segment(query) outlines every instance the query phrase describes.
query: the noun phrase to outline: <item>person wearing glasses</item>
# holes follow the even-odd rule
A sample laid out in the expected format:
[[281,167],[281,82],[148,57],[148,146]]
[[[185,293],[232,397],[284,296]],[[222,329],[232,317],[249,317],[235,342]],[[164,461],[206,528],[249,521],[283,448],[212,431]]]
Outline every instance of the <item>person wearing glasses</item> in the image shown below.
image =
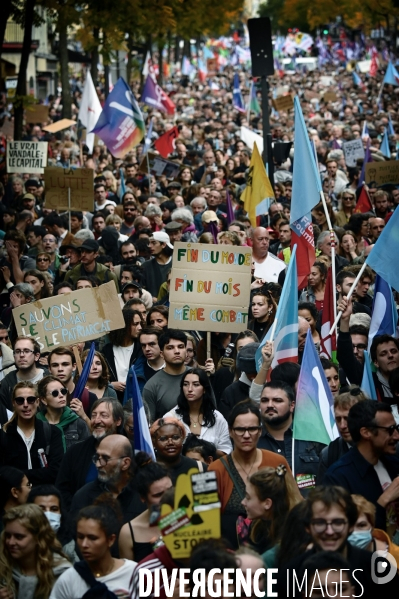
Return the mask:
[[380,402],[366,399],[357,403],[350,408],[348,416],[348,429],[355,446],[328,469],[323,480],[324,485],[337,485],[343,487],[352,494],[359,494],[376,506],[376,528],[384,530],[388,530],[392,534],[399,527],[395,517],[389,516],[389,527],[387,527],[387,517],[391,512],[392,504],[399,499],[399,459],[396,455],[396,449],[399,438],[399,426],[395,421],[390,405]]
[[113,434],[105,437],[98,445],[92,458],[93,463],[97,471],[97,479],[86,484],[74,494],[69,514],[73,518],[80,509],[92,505],[98,497],[104,493],[112,493],[117,500],[125,523],[133,519],[143,512],[146,506],[140,499],[134,474],[136,468],[131,441],[123,435]]
[[[311,558],[320,554],[324,555],[331,553],[331,567],[334,568],[334,557],[338,554],[345,558],[349,565],[350,571],[355,573],[355,590],[354,597],[372,597],[372,590],[376,591],[378,587],[371,579],[371,553],[365,550],[350,544],[348,538],[354,527],[358,517],[358,510],[348,491],[339,487],[332,486],[319,486],[311,490],[305,503],[304,516],[304,524],[307,532],[311,535],[312,547],[297,555],[278,569],[277,588],[278,597],[306,597],[305,592],[301,592],[293,583],[291,587],[291,572],[302,573],[304,564]],[[339,592],[336,596],[344,596]],[[313,585],[320,587],[320,583]]]
[[37,418],[42,421],[46,421],[50,424],[55,425],[62,431],[62,437],[64,452],[78,442],[86,439],[90,435],[88,427],[85,421],[79,417],[77,413],[67,406],[67,399],[68,391],[60,379],[54,376],[50,375],[43,378],[38,385],[38,394],[40,401],[40,410],[37,415]]
[[39,252],[36,257],[36,267],[39,271],[44,272],[48,272],[52,274],[53,274],[53,270],[52,272],[50,268],[51,261],[51,257],[49,253],[45,252]]
[[238,548],[237,533],[237,517],[246,515],[242,502],[245,496],[247,479],[255,472],[264,467],[276,467],[283,464],[289,472],[290,470],[287,460],[281,455],[270,451],[256,448],[262,431],[262,423],[259,408],[252,402],[248,400],[237,403],[232,409],[228,418],[229,431],[234,447],[231,453],[211,463],[208,470],[216,472],[220,500],[222,505],[221,526],[222,537],[228,540],[233,548]]
[[15,342],[13,353],[16,369],[8,373],[1,382],[0,391],[0,403],[4,405],[8,410],[13,410],[11,400],[13,389],[18,382],[24,381],[28,381],[35,384],[39,382],[44,376],[44,371],[36,366],[40,357],[40,349],[38,343],[31,337],[18,336]]
[[48,483],[54,483],[58,472],[63,454],[62,434],[58,427],[42,421],[36,418],[39,405],[39,400],[36,388],[32,382],[24,381],[16,384],[12,393],[12,406],[14,413],[12,417],[0,430],[0,464],[6,466],[10,465],[23,471],[33,485]]
[[340,208],[335,214],[335,225],[340,227],[344,227],[348,222],[355,209],[356,203],[356,194],[354,190],[347,188],[338,194],[338,200],[340,200]]

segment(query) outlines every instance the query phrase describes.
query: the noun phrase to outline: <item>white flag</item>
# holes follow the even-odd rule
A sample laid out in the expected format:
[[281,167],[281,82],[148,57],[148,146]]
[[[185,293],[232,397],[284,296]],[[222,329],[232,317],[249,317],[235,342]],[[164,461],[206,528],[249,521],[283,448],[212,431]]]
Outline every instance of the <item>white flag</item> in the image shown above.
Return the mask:
[[89,133],[95,126],[102,111],[101,105],[94,86],[90,71],[88,71],[83,93],[78,117],[82,125],[86,127],[86,141],[85,143],[88,148],[90,153],[92,154],[95,136],[94,133]]
[[143,67],[142,72],[143,77],[147,77],[149,73],[149,63],[151,59],[150,52],[147,51],[147,52]]

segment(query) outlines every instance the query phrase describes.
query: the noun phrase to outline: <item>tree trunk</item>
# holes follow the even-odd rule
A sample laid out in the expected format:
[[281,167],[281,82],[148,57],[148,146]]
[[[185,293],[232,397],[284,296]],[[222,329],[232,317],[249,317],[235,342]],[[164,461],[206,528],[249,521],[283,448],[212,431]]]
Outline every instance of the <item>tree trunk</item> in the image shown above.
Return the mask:
[[109,80],[110,68],[108,64],[105,64],[104,67],[104,88],[105,98],[107,98],[110,92]]
[[176,64],[180,61],[180,48],[179,43],[180,45],[180,39],[178,35],[176,35],[175,38],[175,53],[174,60]]
[[99,52],[99,48],[98,50],[99,42],[99,35],[100,31],[99,28],[93,28],[93,36],[95,41],[95,45],[91,53],[91,74],[93,81],[94,85],[96,86],[98,82],[98,74]]
[[62,92],[62,114],[63,118],[72,119],[72,102],[70,84],[69,78],[68,61],[67,32],[67,24],[64,12],[64,8],[60,6],[58,22],[59,38],[59,49],[60,69]]
[[126,71],[126,80],[129,86],[130,86],[131,79],[132,61],[132,47],[133,43],[132,34],[129,34],[129,36],[127,42],[128,54],[127,58]]
[[172,35],[170,30],[168,30],[167,37],[168,46],[167,61],[170,66],[171,61],[172,45]]
[[183,55],[190,59],[191,59],[191,49],[190,40],[186,40],[188,39],[184,40]]
[[162,86],[163,82],[163,55],[164,41],[161,37],[158,41],[158,54],[159,52],[158,60],[158,64],[159,72],[158,81],[161,86]]
[[23,97],[27,95],[27,85],[26,87],[27,70],[32,40],[32,30],[36,0],[26,0],[25,6],[24,33],[23,45],[21,55],[16,93],[16,96],[20,98],[18,102],[14,106],[14,139],[19,141],[22,137],[24,108]]
[[11,12],[12,4],[12,0],[2,0],[2,8],[0,12],[0,55],[1,57],[7,23],[9,17]]

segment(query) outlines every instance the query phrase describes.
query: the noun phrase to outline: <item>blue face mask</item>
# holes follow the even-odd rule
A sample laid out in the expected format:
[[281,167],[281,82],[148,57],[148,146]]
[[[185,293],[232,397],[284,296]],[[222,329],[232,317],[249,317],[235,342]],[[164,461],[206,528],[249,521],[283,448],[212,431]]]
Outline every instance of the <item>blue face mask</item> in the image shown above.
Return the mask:
[[61,514],[47,511],[44,512],[49,522],[51,527],[55,532],[59,530],[61,523]]
[[371,529],[367,531],[354,531],[349,535],[348,540],[351,544],[362,549],[366,549],[372,540],[372,534]]

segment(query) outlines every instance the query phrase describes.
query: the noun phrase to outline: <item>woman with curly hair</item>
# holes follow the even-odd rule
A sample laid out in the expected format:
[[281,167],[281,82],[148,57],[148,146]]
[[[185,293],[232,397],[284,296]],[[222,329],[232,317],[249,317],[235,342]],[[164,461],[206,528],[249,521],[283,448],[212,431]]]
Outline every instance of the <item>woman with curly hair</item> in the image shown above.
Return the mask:
[[211,385],[208,377],[205,371],[199,368],[193,368],[185,373],[181,381],[181,390],[177,400],[177,406],[165,415],[179,419],[184,424],[187,434],[192,433],[203,439],[213,443],[216,446],[218,457],[230,453],[232,449],[227,423],[225,419],[219,411],[215,409]]
[[[117,398],[116,392],[109,382],[110,376],[107,363],[102,353],[95,351],[92,364],[86,384],[86,388],[97,396],[100,400],[103,396]],[[81,358],[82,360],[82,365],[84,365],[90,350],[85,350],[82,354]],[[75,384],[79,381],[80,376],[78,373],[75,377]]]
[[0,553],[0,599],[14,598],[19,599],[48,599],[57,578],[71,566],[70,562],[64,557],[61,546],[43,510],[38,505],[26,504],[11,509],[4,514],[3,518],[4,530],[1,538]]

